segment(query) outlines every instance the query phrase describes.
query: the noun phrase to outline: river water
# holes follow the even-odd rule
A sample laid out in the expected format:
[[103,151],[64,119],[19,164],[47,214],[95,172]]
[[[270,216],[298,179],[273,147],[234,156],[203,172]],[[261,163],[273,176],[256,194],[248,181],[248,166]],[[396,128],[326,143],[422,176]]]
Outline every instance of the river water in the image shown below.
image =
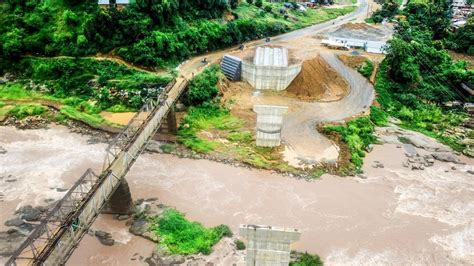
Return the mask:
[[[272,172],[235,167],[205,160],[182,159],[171,155],[143,154],[127,176],[134,198],[158,197],[163,204],[175,207],[186,214],[188,218],[201,222],[207,226],[227,224],[235,231],[241,223],[278,225],[297,228],[302,231],[301,239],[292,247],[299,250],[318,253],[328,265],[433,264],[472,264],[474,260],[474,178],[465,171],[472,169],[473,159],[461,158],[466,165],[456,165],[456,170],[451,170],[452,164],[436,162],[434,166],[423,171],[414,172],[402,167],[403,151],[392,144],[376,145],[366,159],[365,173],[368,179],[337,177],[325,174],[321,179],[311,182],[290,178]],[[68,188],[88,168],[99,170],[103,160],[105,144],[91,142],[89,137],[72,133],[63,127],[53,126],[47,130],[19,130],[9,127],[0,127],[0,145],[8,151],[0,157],[1,223],[11,218],[15,209],[26,204],[43,205],[45,199],[58,199],[63,195],[62,188]],[[115,221],[111,216],[101,215],[92,227],[111,232],[118,243],[111,247],[102,246],[94,237],[86,236],[69,261],[69,265],[138,265],[140,256],[149,257],[154,245],[143,239],[130,235],[123,222]],[[376,169],[371,166],[376,159],[386,167]]]

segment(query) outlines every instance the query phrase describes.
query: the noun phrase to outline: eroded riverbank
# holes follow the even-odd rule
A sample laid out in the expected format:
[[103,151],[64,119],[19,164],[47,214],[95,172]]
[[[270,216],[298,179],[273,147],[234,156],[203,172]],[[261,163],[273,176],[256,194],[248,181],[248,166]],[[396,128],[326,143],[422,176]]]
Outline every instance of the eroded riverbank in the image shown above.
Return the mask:
[[[320,254],[327,264],[468,264],[473,261],[474,177],[466,171],[472,170],[473,160],[461,156],[463,165],[436,161],[433,166],[422,171],[414,171],[402,166],[406,159],[403,149],[395,143],[375,146],[374,150],[368,155],[364,169],[366,178],[344,178],[327,175],[313,182],[290,178],[266,171],[246,169],[204,160],[181,159],[170,155],[154,154],[143,154],[127,176],[134,198],[158,197],[163,203],[186,213],[189,219],[200,221],[207,226],[227,223],[234,231],[240,223],[268,224],[295,227],[304,231],[301,239],[293,248]],[[105,151],[105,144],[90,140],[88,136],[71,133],[64,127],[53,126],[47,130],[19,130],[9,127],[0,127],[0,145],[8,152],[0,154],[1,198],[0,207],[2,224],[11,217],[15,209],[26,204],[41,205],[46,200],[59,198],[64,194],[63,189],[69,187],[87,168],[100,169]],[[154,244],[131,235],[123,222],[114,221],[110,216],[101,215],[93,227],[111,232],[119,242],[112,247],[102,246],[97,239],[86,236],[68,263],[72,265],[108,265],[141,264],[139,256],[149,256]],[[383,164],[385,168],[372,168],[375,161]],[[423,155],[424,150],[416,149]]]

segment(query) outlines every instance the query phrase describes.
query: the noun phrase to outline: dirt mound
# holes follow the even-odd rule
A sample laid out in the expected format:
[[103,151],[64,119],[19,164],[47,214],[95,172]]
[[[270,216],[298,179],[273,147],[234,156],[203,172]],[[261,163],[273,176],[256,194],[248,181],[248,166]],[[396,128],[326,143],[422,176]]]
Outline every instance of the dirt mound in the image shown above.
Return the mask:
[[302,100],[315,101],[313,100],[330,101],[338,100],[343,97],[347,92],[349,87],[347,81],[343,78],[330,66],[329,66],[325,60],[319,56],[310,60],[304,61],[302,66],[302,70],[285,91],[285,96],[292,96]]
[[344,29],[357,30],[366,30],[371,29],[373,28],[369,25],[364,23],[348,23],[343,25],[340,27]]
[[360,67],[367,59],[366,57],[362,56],[353,56],[343,55],[339,55],[338,58],[345,64],[350,67],[355,69],[356,68]]
[[379,41],[387,39],[390,35],[391,31],[390,29],[382,26],[374,26],[364,23],[349,23],[342,25],[335,30],[328,32],[326,36],[340,38],[361,39],[368,40]]

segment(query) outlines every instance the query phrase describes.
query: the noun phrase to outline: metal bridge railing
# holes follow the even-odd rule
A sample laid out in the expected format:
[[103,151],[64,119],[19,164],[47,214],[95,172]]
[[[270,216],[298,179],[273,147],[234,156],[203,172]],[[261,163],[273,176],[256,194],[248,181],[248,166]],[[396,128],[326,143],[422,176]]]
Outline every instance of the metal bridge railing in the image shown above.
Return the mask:
[[67,261],[102,209],[113,194],[139,155],[145,148],[147,143],[155,134],[169,111],[189,83],[186,79],[180,78],[165,89],[161,97],[150,101],[137,113],[124,130],[111,143],[107,149],[107,154],[102,173],[97,176],[89,169],[75,184],[33,232],[7,262],[7,265],[62,265]]

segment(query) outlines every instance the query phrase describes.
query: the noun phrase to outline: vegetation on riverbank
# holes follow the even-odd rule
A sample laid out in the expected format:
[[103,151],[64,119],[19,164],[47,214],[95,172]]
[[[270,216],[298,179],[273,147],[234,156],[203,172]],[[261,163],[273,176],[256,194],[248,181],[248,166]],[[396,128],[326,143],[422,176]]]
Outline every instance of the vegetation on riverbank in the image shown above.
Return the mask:
[[346,165],[342,165],[338,170],[338,173],[345,175],[356,172],[360,172],[363,164],[363,159],[367,150],[368,150],[369,145],[376,143],[377,139],[374,134],[375,130],[375,126],[385,126],[388,121],[388,115],[376,106],[372,106],[370,116],[366,117],[361,117],[350,121],[345,125],[327,125],[322,128],[324,134],[329,134],[334,131],[341,136],[341,140],[347,145],[350,153],[350,163]]
[[186,219],[183,214],[174,209],[166,209],[160,217],[151,219],[150,229],[161,238],[160,244],[166,247],[171,253],[184,255],[202,253],[207,255],[212,252],[212,248],[218,241],[224,237],[232,237],[232,231],[226,225],[221,225],[211,228],[206,228],[198,222],[192,222]]
[[9,100],[12,105],[26,101],[36,102],[55,107],[67,118],[81,121],[94,127],[112,124],[100,116],[101,111],[118,112],[128,112],[138,110],[149,97],[154,97],[161,92],[162,88],[173,78],[168,75],[158,75],[150,72],[135,70],[109,60],[97,60],[93,58],[71,58],[67,57],[53,58],[47,58],[25,57],[8,70],[11,76],[15,76],[15,81],[0,84],[0,100]]
[[291,254],[292,257],[296,257],[298,258],[293,261],[291,261],[289,265],[292,266],[323,266],[324,264],[323,262],[318,255],[315,255],[305,252],[304,253],[300,252],[292,251]]
[[[28,116],[34,116],[41,115],[51,121],[61,122],[65,119],[77,120],[95,128],[100,128],[103,126],[119,126],[107,121],[97,113],[88,110],[95,110],[93,107],[75,97],[69,97],[64,99],[39,93],[35,91],[26,90],[24,85],[20,83],[0,84],[0,100],[4,104],[0,109],[0,117],[4,118],[12,115],[18,119],[22,119]],[[48,106],[60,112],[54,115],[50,115]]]

